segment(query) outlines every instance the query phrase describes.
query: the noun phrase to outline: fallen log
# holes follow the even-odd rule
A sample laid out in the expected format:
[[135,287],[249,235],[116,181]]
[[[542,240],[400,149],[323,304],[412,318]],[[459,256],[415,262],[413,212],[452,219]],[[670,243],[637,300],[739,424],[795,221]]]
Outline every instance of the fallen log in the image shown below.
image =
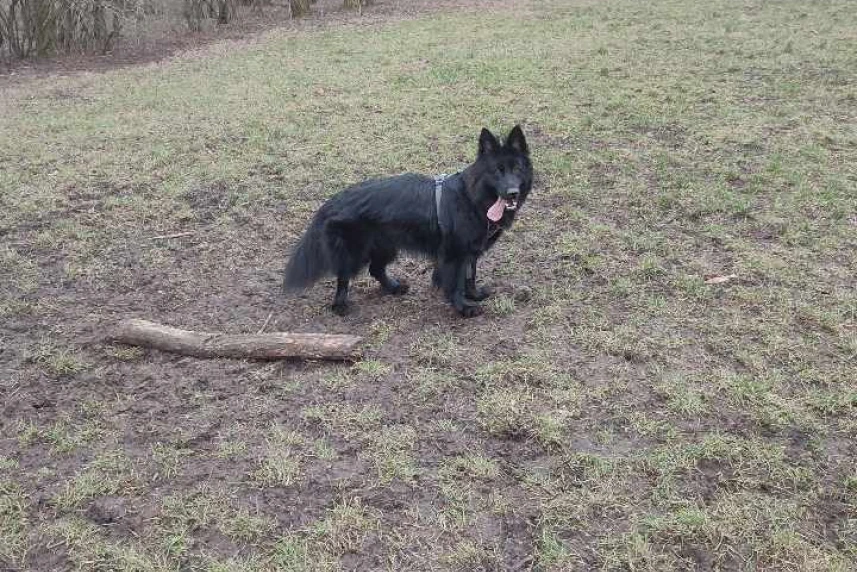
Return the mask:
[[140,319],[129,319],[121,322],[110,336],[113,341],[186,355],[205,358],[220,357],[269,360],[291,358],[327,360],[355,360],[361,357],[362,351],[360,346],[362,338],[358,336],[309,333],[308,334],[279,332],[259,334],[229,334],[184,330]]

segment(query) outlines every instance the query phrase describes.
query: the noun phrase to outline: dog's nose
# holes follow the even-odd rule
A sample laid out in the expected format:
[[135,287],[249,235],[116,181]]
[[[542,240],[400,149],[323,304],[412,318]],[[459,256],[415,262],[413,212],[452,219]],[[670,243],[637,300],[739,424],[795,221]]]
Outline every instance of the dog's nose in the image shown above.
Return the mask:
[[516,197],[519,193],[519,187],[508,187],[506,191],[506,195],[509,197]]

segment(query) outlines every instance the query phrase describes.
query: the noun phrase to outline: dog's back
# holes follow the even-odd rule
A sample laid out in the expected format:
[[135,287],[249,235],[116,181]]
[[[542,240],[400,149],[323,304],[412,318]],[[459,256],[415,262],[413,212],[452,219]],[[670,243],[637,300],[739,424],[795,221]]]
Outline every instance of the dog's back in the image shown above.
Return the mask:
[[325,276],[347,270],[350,275],[372,259],[372,253],[377,251],[394,257],[397,251],[404,250],[418,253],[433,254],[439,241],[434,214],[433,179],[417,174],[406,174],[388,178],[365,181],[346,189],[329,199],[318,211],[295,249],[285,271],[284,286],[286,290],[304,289]]

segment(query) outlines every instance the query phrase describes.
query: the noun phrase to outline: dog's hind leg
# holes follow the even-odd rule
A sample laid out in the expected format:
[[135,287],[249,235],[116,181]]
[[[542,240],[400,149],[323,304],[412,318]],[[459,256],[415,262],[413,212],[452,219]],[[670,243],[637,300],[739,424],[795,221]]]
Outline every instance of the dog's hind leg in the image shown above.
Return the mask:
[[361,252],[364,246],[360,243],[356,233],[350,231],[349,227],[341,224],[329,224],[326,229],[327,246],[330,257],[337,279],[337,288],[331,308],[337,315],[346,315],[349,310],[348,296],[350,279],[358,273],[363,263]]
[[345,277],[337,277],[337,288],[331,308],[333,312],[341,316],[347,314],[349,310],[348,296],[349,286],[349,278]]
[[409,287],[405,282],[389,277],[386,270],[387,265],[395,259],[396,254],[395,250],[391,249],[375,247],[370,254],[369,273],[373,277],[379,282],[383,290],[387,293],[397,295],[408,293]]

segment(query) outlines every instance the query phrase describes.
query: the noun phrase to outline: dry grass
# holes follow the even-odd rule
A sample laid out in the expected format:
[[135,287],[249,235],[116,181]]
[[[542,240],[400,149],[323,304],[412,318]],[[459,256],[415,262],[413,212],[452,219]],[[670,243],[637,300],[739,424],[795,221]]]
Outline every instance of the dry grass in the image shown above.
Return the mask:
[[[0,567],[132,570],[477,570],[853,570],[857,561],[855,411],[857,219],[856,14],[847,1],[805,2],[582,1],[510,3],[375,24],[272,32],[252,43],[229,43],[151,66],[27,81],[4,87],[0,131],[0,404]],[[404,259],[394,269],[412,284],[411,295],[390,300],[368,278],[355,281],[356,314],[343,320],[326,312],[330,283],[287,302],[277,289],[285,254],[322,200],[351,181],[406,170],[449,173],[471,159],[479,127],[505,128],[522,122],[540,175],[530,204],[479,270],[497,292],[485,316],[463,322],[431,290],[425,263]],[[186,327],[248,332],[268,328],[367,333],[367,359],[353,366],[184,359],[101,343],[104,328],[130,313]]]

